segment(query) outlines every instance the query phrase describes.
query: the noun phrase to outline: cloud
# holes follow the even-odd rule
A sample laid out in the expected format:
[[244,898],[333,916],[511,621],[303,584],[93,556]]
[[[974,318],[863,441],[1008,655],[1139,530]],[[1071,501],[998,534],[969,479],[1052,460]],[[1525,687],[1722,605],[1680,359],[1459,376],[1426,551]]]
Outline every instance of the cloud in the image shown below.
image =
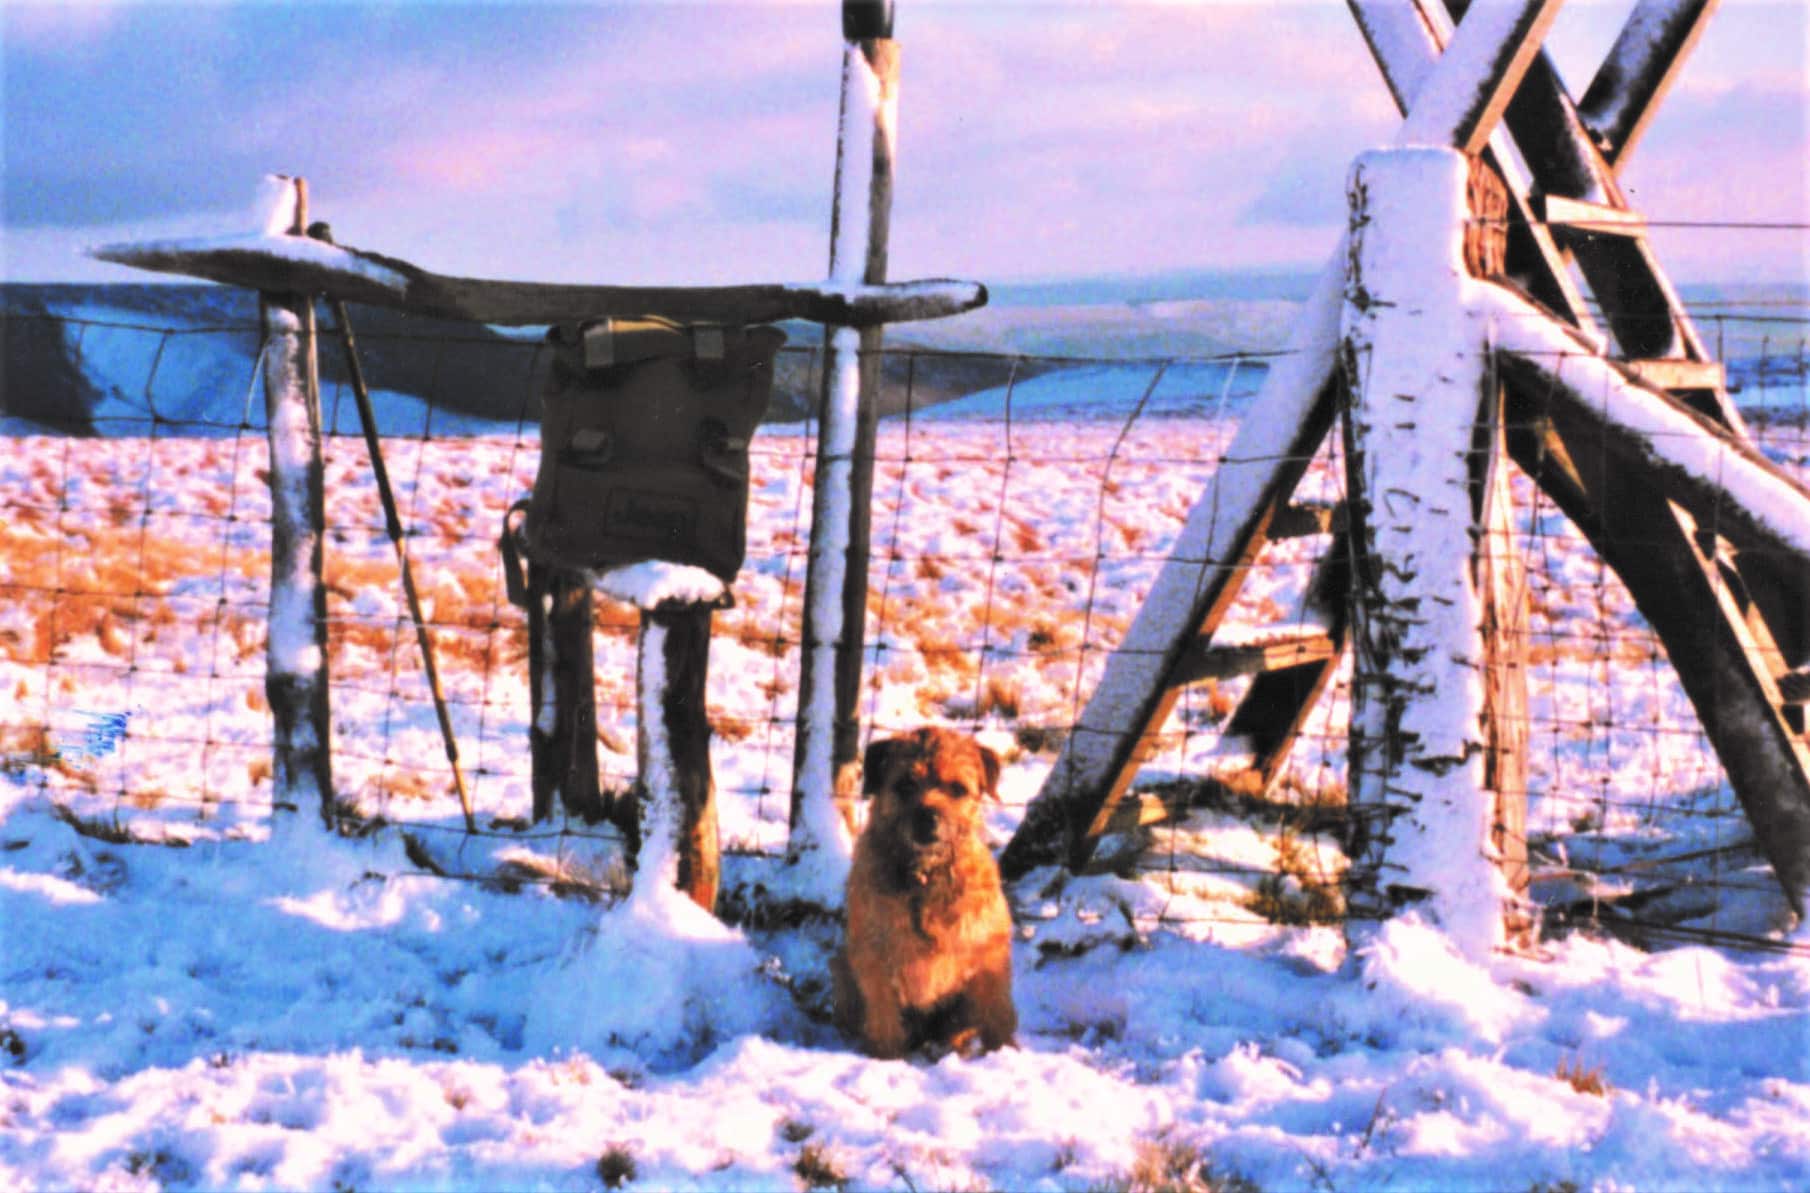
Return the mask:
[[[44,245],[204,216],[233,219],[264,172],[302,173],[344,239],[450,271],[567,280],[711,281],[812,275],[823,269],[834,158],[840,36],[833,5],[347,4],[288,6],[249,4],[109,7],[77,38],[11,37],[17,5],[5,5],[3,195],[9,262],[44,259]],[[892,235],[893,274],[966,274],[985,278],[1245,264],[1271,253],[1296,264],[1323,254],[1343,217],[1343,173],[1354,154],[1388,139],[1397,116],[1342,4],[1079,5],[986,3],[901,5],[897,29],[903,50],[900,151]],[[1802,94],[1805,67],[1772,45],[1760,19],[1774,10],[1729,0],[1628,173],[1656,211],[1801,207]],[[1614,4],[1568,7],[1593,32],[1574,54],[1587,73],[1617,23]],[[1759,70],[1742,84],[1727,66],[1731,47],[1750,44]]]
[[123,5],[88,0],[78,3],[18,2],[0,5],[0,39],[16,51],[35,54],[50,52],[66,58],[80,55],[84,47],[90,46],[106,36],[118,23]]

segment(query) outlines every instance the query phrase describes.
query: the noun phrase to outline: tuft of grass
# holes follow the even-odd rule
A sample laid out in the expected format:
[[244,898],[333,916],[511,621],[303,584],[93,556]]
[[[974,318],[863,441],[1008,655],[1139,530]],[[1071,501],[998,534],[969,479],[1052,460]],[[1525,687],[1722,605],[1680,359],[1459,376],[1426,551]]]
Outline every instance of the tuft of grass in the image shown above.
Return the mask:
[[1292,825],[1284,823],[1276,839],[1277,871],[1260,879],[1256,891],[1246,898],[1246,904],[1252,911],[1275,923],[1294,925],[1337,923],[1344,919],[1344,908],[1334,883],[1330,883]]
[[849,1180],[840,1160],[824,1145],[817,1143],[805,1143],[791,1168],[804,1190],[830,1188],[842,1190],[847,1187]]
[[1165,1133],[1138,1143],[1132,1168],[1124,1178],[1123,1193],[1261,1193],[1260,1187],[1241,1174],[1216,1168],[1200,1146]]
[[161,1148],[153,1150],[136,1149],[127,1154],[125,1165],[126,1171],[135,1176],[145,1176],[155,1180],[161,1187],[167,1187],[192,1184],[195,1180],[192,1167],[181,1157]]
[[1014,739],[1021,750],[1028,754],[1040,754],[1046,752],[1052,752],[1060,748],[1067,736],[1066,728],[1059,726],[1032,724],[1019,724],[1014,731]]
[[984,717],[995,714],[1008,721],[1016,721],[1020,716],[1024,701],[1023,683],[1019,679],[994,673],[987,676],[977,703],[977,716]]
[[1561,1057],[1555,1072],[1556,1078],[1567,1083],[1577,1092],[1598,1097],[1607,1097],[1612,1087],[1605,1077],[1603,1066],[1586,1067],[1580,1058],[1565,1058]]
[[632,1153],[626,1145],[621,1143],[612,1143],[602,1154],[596,1164],[596,1172],[606,1188],[616,1189],[637,1178],[639,1169]]

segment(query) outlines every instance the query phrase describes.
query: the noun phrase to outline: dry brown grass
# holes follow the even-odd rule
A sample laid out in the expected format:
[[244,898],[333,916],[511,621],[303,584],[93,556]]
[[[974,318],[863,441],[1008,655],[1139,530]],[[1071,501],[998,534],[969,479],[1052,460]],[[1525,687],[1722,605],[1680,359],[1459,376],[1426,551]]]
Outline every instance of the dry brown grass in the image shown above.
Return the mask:
[[802,1189],[832,1188],[840,1191],[848,1186],[849,1178],[842,1161],[824,1145],[808,1141],[802,1147],[792,1166],[792,1170]]
[[1606,1078],[1603,1065],[1586,1066],[1580,1057],[1567,1058],[1561,1057],[1555,1072],[1556,1078],[1567,1083],[1576,1091],[1582,1094],[1606,1098],[1613,1088]]
[[1217,1170],[1201,1146],[1165,1133],[1155,1137],[1139,1141],[1131,1170],[1123,1178],[1123,1193],[1260,1193],[1260,1187],[1242,1174]]

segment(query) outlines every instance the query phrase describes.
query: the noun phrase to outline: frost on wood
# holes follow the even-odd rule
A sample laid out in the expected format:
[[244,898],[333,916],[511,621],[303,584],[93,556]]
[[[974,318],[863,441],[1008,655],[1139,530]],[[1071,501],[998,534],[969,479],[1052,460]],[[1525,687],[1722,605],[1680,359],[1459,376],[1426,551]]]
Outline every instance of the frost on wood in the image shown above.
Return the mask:
[[[877,56],[870,60],[866,47],[853,43],[845,48],[832,236],[830,281],[855,284],[880,282],[884,271],[884,226],[889,216],[891,163],[895,152],[897,111],[896,62],[887,60],[897,49],[889,43],[871,43]],[[869,267],[877,229],[880,235],[880,270],[871,273]]]
[[709,755],[710,730],[705,706],[711,613],[705,606],[668,607],[642,614],[637,653],[637,760],[640,785],[639,844],[633,895],[639,900],[656,891],[681,890],[700,906],[713,911],[718,891],[719,859],[713,777]]
[[1705,0],[1639,0],[1579,105],[1579,116],[1594,133],[1611,161],[1618,161],[1629,151],[1642,123],[1671,72],[1675,71],[1715,5]]
[[677,887],[682,813],[676,763],[666,731],[664,707],[667,689],[665,658],[666,627],[649,622],[642,627],[637,659],[638,727],[640,751],[639,776],[642,785],[641,834],[633,892],[638,899],[648,897],[651,891]]
[[803,647],[793,825],[788,846],[796,897],[828,907],[838,905],[852,855],[852,837],[836,805],[834,741],[837,720],[836,675],[838,652],[845,636],[843,594],[847,576],[852,521],[853,471],[859,396],[859,332],[841,327],[831,334],[830,378],[814,489],[806,638]]
[[208,262],[217,260],[222,266],[258,260],[304,267],[309,283],[324,286],[341,279],[374,285],[401,298],[409,289],[409,278],[365,256],[303,236],[265,233],[203,238],[188,238],[104,245],[88,250],[91,256],[114,263],[155,271],[212,277]]
[[1406,904],[1417,906],[1472,955],[1482,955],[1501,940],[1504,886],[1490,842],[1493,801],[1484,784],[1485,648],[1481,636],[1482,605],[1476,585],[1472,468],[1475,428],[1485,391],[1487,351],[1462,258],[1467,160],[1451,150],[1400,150],[1363,155],[1352,174],[1351,269],[1342,330],[1353,395],[1347,417],[1349,490],[1357,593],[1353,611],[1354,669],[1351,727],[1351,803],[1365,834],[1352,863],[1351,911],[1360,916],[1386,916]]
[[1508,100],[1535,54],[1559,7],[1557,0],[1501,0],[1469,6],[1441,57],[1415,93],[1395,143],[1402,146],[1454,147],[1471,154],[1482,148]]
[[295,179],[283,175],[271,174],[264,177],[260,182],[253,213],[255,230],[264,237],[284,236],[292,233],[300,223],[301,198]]
[[273,718],[273,799],[331,818],[334,804],[329,753],[325,594],[321,579],[324,496],[319,417],[313,387],[308,299],[284,301],[265,298],[266,347],[263,354],[269,443],[272,514],[270,600],[265,687]]
[[1595,355],[1568,330],[1533,305],[1504,288],[1483,287],[1479,301],[1491,311],[1498,349],[1536,379],[1535,391],[1576,408],[1609,431],[1680,501],[1737,527],[1783,557],[1810,560],[1810,494],[1802,484],[1743,440],[1650,388],[1633,381],[1614,364]]
[[[852,693],[858,682],[866,591],[866,529],[872,480],[873,399],[863,402],[863,390],[876,383],[880,330],[836,327],[826,335],[823,400],[806,591],[803,654],[788,855],[788,895],[826,908],[839,905],[852,853],[851,836],[837,797],[851,798],[857,762],[852,758]],[[829,271],[832,285],[855,286],[882,283],[885,277],[897,108],[897,45],[889,41],[868,41],[845,48]]]

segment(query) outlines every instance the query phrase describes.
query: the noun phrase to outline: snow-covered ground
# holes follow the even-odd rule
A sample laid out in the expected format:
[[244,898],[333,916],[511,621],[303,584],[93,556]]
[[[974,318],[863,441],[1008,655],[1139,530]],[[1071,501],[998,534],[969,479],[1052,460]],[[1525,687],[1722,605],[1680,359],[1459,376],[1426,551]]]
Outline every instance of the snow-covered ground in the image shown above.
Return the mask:
[[[1221,795],[1119,855],[1119,871],[1072,879],[1038,870],[1014,886],[1021,1046],[975,1061],[873,1062],[855,1053],[824,1024],[826,927],[722,926],[677,901],[598,902],[623,874],[617,842],[577,823],[530,828],[523,620],[505,601],[493,541],[508,503],[528,490],[536,447],[507,436],[388,443],[483,834],[464,835],[360,442],[329,442],[329,563],[336,785],[390,827],[362,840],[269,842],[269,719],[262,692],[268,505],[260,434],[233,439],[0,439],[0,1162],[7,1187],[633,1187],[1144,1188],[1801,1188],[1810,1174],[1810,953],[1679,947],[1649,954],[1578,934],[1475,966],[1413,923],[1391,924],[1357,957],[1315,910],[1343,863],[1325,818],[1342,793],[1343,681],[1310,723],[1276,805]],[[938,721],[977,730],[1008,760],[995,838],[1009,835],[1213,467],[1259,371],[1222,364],[1043,375],[995,394],[884,425],[876,495],[866,718],[878,733]],[[1668,899],[1686,926],[1765,934],[1781,910],[1712,754],[1624,593],[1550,506],[1536,505],[1523,544],[1534,575],[1532,831],[1540,896],[1561,901],[1688,877]],[[728,888],[767,881],[785,837],[812,441],[799,429],[757,441],[748,563],[718,624],[709,680]],[[600,758],[612,784],[633,775],[633,609],[599,601]],[[1306,580],[1329,540],[1309,536],[1266,555],[1233,613],[1230,634],[1312,619]],[[1143,781],[1193,781],[1223,762],[1218,732],[1240,692],[1233,682],[1189,693]],[[1805,470],[1800,379],[1762,433],[1774,459]],[[1308,485],[1336,497],[1337,468],[1323,460]],[[421,850],[460,879],[424,874]]]

